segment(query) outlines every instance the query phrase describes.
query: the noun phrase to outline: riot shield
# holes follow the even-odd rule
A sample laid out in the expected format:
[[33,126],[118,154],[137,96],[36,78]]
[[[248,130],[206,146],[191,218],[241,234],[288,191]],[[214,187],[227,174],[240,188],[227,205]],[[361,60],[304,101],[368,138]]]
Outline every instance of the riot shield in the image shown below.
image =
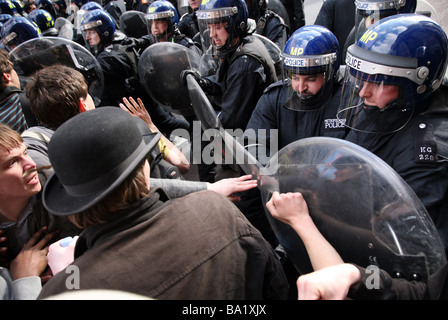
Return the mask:
[[89,88],[89,93],[95,101],[95,105],[99,105],[99,98],[103,92],[104,82],[103,75],[101,67],[95,57],[85,48],[77,43],[61,37],[44,37],[29,40],[16,47],[10,52],[11,60],[14,64],[15,70],[21,78],[25,79],[38,70],[50,65],[61,64],[74,68],[83,74]]
[[258,178],[260,174],[259,170],[261,166],[253,155],[247,152],[239,140],[233,135],[224,129],[217,115],[215,110],[209,101],[207,97],[195,79],[191,74],[186,76],[188,90],[194,112],[196,116],[197,120],[201,122],[201,127],[205,136],[209,141],[214,140],[219,144],[223,153],[222,158],[225,163],[234,167],[237,164],[242,167],[244,172],[251,172],[249,173]]
[[119,26],[120,24],[120,29],[126,36],[136,38],[140,38],[143,36],[148,34],[148,22],[143,12],[135,10],[125,11],[120,17],[120,19]]
[[55,27],[58,31],[58,37],[61,37],[68,40],[73,40],[74,38],[74,30],[75,30],[74,26],[71,22],[66,19],[62,17],[58,17],[55,21]]
[[189,69],[194,69],[198,70],[201,57],[195,52],[186,47],[179,44],[168,42],[160,42],[150,46],[141,54],[138,65],[139,77],[142,85],[148,94],[158,103],[168,110],[182,115],[188,117],[194,115],[188,90],[182,80],[180,75],[182,71]]
[[[379,158],[365,149],[345,140],[325,137],[314,137],[296,141],[285,147],[272,157],[267,165],[271,175],[261,177],[261,187],[264,203],[268,202],[274,190],[281,193],[292,192],[301,192],[307,202],[310,214],[318,229],[337,251],[345,262],[356,264],[363,267],[374,265],[389,272],[393,276],[399,276],[411,280],[425,280],[445,263],[446,258],[444,249],[435,227],[428,213],[414,192],[392,168]],[[284,247],[289,257],[301,274],[313,271],[304,246],[297,234],[291,227],[273,218],[266,209],[266,214],[280,242]]]
[[[236,162],[247,174],[251,174],[258,180],[263,202],[268,202],[273,193],[301,192],[307,202],[311,217],[320,231],[341,256],[344,261],[364,267],[375,265],[395,276],[400,276],[412,280],[426,281],[427,277],[437,271],[446,261],[445,251],[434,224],[422,203],[408,185],[389,165],[369,151],[353,143],[340,139],[325,137],[314,137],[299,140],[288,145],[272,156],[264,168],[236,139],[223,130],[218,118],[204,93],[191,75],[186,77],[193,107],[204,129],[211,128],[222,128],[217,132],[222,136],[227,154],[233,156]],[[301,274],[308,273],[313,271],[306,249],[297,233],[289,226],[272,217],[267,209],[265,209],[269,221],[279,241],[285,249],[289,258]]]

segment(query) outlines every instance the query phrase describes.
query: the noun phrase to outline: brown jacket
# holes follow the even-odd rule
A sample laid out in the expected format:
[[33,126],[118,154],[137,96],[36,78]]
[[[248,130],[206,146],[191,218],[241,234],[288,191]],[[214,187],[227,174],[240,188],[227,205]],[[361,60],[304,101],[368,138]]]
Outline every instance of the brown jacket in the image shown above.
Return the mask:
[[[280,262],[270,246],[237,208],[227,198],[210,191],[196,192],[179,199],[171,200],[164,199],[165,195],[160,189],[152,192],[150,197],[143,199],[124,212],[115,213],[106,224],[90,227],[83,232],[76,244],[74,265],[79,268],[80,289],[112,289],[135,293],[157,299],[287,299],[288,284]],[[45,284],[39,298],[43,298],[67,291],[66,282],[72,274],[62,271]]]

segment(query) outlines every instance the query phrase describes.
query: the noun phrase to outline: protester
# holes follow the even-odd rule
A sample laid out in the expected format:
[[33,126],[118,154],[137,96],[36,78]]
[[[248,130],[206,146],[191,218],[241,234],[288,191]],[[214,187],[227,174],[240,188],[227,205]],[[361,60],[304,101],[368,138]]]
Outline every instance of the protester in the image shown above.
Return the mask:
[[[74,265],[82,277],[80,289],[99,288],[125,291],[159,299],[285,299],[286,279],[279,261],[269,245],[260,234],[226,198],[211,192],[201,192],[168,202],[163,190],[149,190],[149,165],[146,160],[161,134],[141,131],[131,116],[121,109],[104,107],[83,113],[71,119],[57,129],[49,145],[49,154],[55,173],[46,185],[43,193],[44,205],[52,214],[66,216],[75,224],[84,229],[76,243]],[[45,285],[39,297],[44,298],[67,291],[66,274],[60,272]],[[120,273],[128,277],[115,277]],[[82,126],[85,130],[74,130]]]

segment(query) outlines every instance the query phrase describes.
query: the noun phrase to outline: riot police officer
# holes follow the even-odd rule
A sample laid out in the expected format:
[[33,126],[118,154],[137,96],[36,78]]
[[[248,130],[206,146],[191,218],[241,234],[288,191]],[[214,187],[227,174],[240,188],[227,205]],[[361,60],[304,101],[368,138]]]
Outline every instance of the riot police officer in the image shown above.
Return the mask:
[[289,36],[289,28],[281,16],[272,10],[268,9],[266,0],[247,0],[246,2],[248,9],[249,17],[255,24],[253,32],[264,36],[276,44],[281,49],[283,49]]
[[102,68],[105,81],[103,94],[101,98],[101,106],[118,106],[122,98],[128,96],[126,89],[125,81],[133,75],[133,69],[126,55],[117,50],[114,50],[112,43],[115,32],[115,24],[111,16],[105,10],[97,9],[86,13],[81,23],[81,30],[87,47],[97,59]]
[[36,9],[29,13],[28,16],[29,19],[35,22],[40,29],[42,33],[43,36],[58,36],[58,31],[55,27],[55,21],[51,14],[45,10],[43,9]]
[[[282,53],[283,59],[283,68],[286,79],[282,79],[268,87],[260,98],[247,126],[245,135],[249,151],[255,155],[262,165],[266,165],[267,161],[276,151],[297,140],[315,136],[326,136],[338,138],[344,138],[346,129],[342,123],[336,118],[342,85],[338,78],[340,62],[340,48],[336,36],[330,31],[322,26],[313,25],[300,28],[290,37]],[[256,218],[260,230],[271,243],[275,244],[276,240],[265,217],[259,190],[255,189],[240,194],[242,200],[236,204],[244,213]],[[273,128],[278,134],[272,141],[279,144],[272,151],[270,145],[271,137],[270,133]],[[264,141],[258,141],[262,138],[257,134],[261,130],[265,131]],[[250,145],[257,145],[257,150],[251,150]]]
[[128,43],[129,48],[135,47],[142,51],[152,44],[160,42],[172,42],[180,44],[190,48],[199,54],[203,54],[200,45],[187,36],[180,33],[177,26],[179,19],[177,10],[171,2],[164,0],[159,0],[150,4],[147,10],[146,17],[148,21],[148,34],[140,38],[129,38],[123,43]]
[[448,47],[447,36],[441,27],[430,18],[416,14],[401,14],[382,19],[367,29],[357,42],[349,47],[347,53],[347,67],[338,117],[351,129],[346,139],[367,149],[381,158],[393,168],[411,187],[423,203],[438,229],[446,249],[448,245],[447,193],[448,189],[447,147],[446,102],[447,88],[441,85],[447,65]]
[[397,14],[415,13],[417,5],[417,0],[409,0],[405,1],[399,0],[393,0],[386,6],[383,1],[375,0],[361,0],[355,2],[356,9],[355,14],[355,24],[351,31],[348,35],[345,44],[341,44],[343,51],[343,61],[345,61],[345,54],[349,46],[355,43],[368,27],[383,18]]
[[213,0],[201,5],[197,13],[204,48],[204,52],[211,46],[213,54],[217,56],[219,61],[216,74],[201,81],[205,93],[220,96],[222,102],[218,107],[220,121],[225,129],[245,129],[257,102],[265,88],[277,80],[275,69],[270,56],[263,43],[258,39],[247,34],[248,12],[246,4],[243,0]]
[[[277,80],[276,70],[268,51],[262,41],[253,36],[248,35],[248,10],[245,2],[241,0],[212,0],[202,4],[197,12],[198,21],[201,33],[201,43],[206,56],[212,56],[208,60],[217,62],[216,74],[202,76],[197,71],[187,70],[181,75],[185,79],[189,73],[194,76],[206,94],[213,98],[219,121],[225,129],[239,129],[244,130],[259,98],[266,87]],[[215,174],[215,169],[212,164],[210,167],[199,168],[199,176],[202,181],[213,181]]]
[[41,31],[37,25],[32,21],[27,18],[20,16],[15,16],[6,22],[5,23],[1,30],[1,36],[2,42],[7,50],[10,51],[20,44],[28,40],[40,37],[42,37]]

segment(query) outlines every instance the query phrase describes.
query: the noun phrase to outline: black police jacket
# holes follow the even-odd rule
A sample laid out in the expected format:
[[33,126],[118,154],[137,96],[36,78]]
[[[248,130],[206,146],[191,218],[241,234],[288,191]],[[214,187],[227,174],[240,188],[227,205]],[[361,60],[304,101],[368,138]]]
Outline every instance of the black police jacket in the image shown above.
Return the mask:
[[117,106],[121,102],[123,97],[127,97],[128,93],[126,89],[125,80],[133,75],[133,69],[127,57],[120,52],[109,48],[107,48],[99,53],[96,57],[100,65],[103,72],[104,82],[104,89],[101,98],[101,106]]
[[269,85],[277,80],[274,65],[264,44],[258,39],[252,36],[248,36],[243,39],[240,45],[234,48],[230,51],[221,55],[217,74],[208,78],[213,80],[213,84],[204,89],[209,95],[211,91],[220,91],[222,103],[218,108],[219,112],[218,116],[222,124],[225,129],[240,129],[244,130],[257,103],[263,92]]
[[407,182],[422,202],[436,225],[446,250],[448,246],[448,116],[448,88],[442,86],[425,112],[414,115],[405,127],[396,132],[387,134],[377,134],[357,132],[353,130],[349,132],[346,139],[359,145],[374,153],[388,164]]
[[[346,133],[346,127],[336,117],[341,91],[341,87],[339,83],[335,84],[333,90],[334,93],[326,105],[317,110],[309,111],[297,111],[287,108],[286,104],[289,99],[290,86],[289,81],[284,81],[280,80],[269,87],[260,99],[250,119],[246,129],[251,129],[255,131],[262,129],[278,129],[278,148],[280,149],[289,144],[300,139],[317,136],[327,136],[337,138],[344,138]],[[267,144],[271,135],[267,132]],[[270,145],[267,145],[268,150]]]

